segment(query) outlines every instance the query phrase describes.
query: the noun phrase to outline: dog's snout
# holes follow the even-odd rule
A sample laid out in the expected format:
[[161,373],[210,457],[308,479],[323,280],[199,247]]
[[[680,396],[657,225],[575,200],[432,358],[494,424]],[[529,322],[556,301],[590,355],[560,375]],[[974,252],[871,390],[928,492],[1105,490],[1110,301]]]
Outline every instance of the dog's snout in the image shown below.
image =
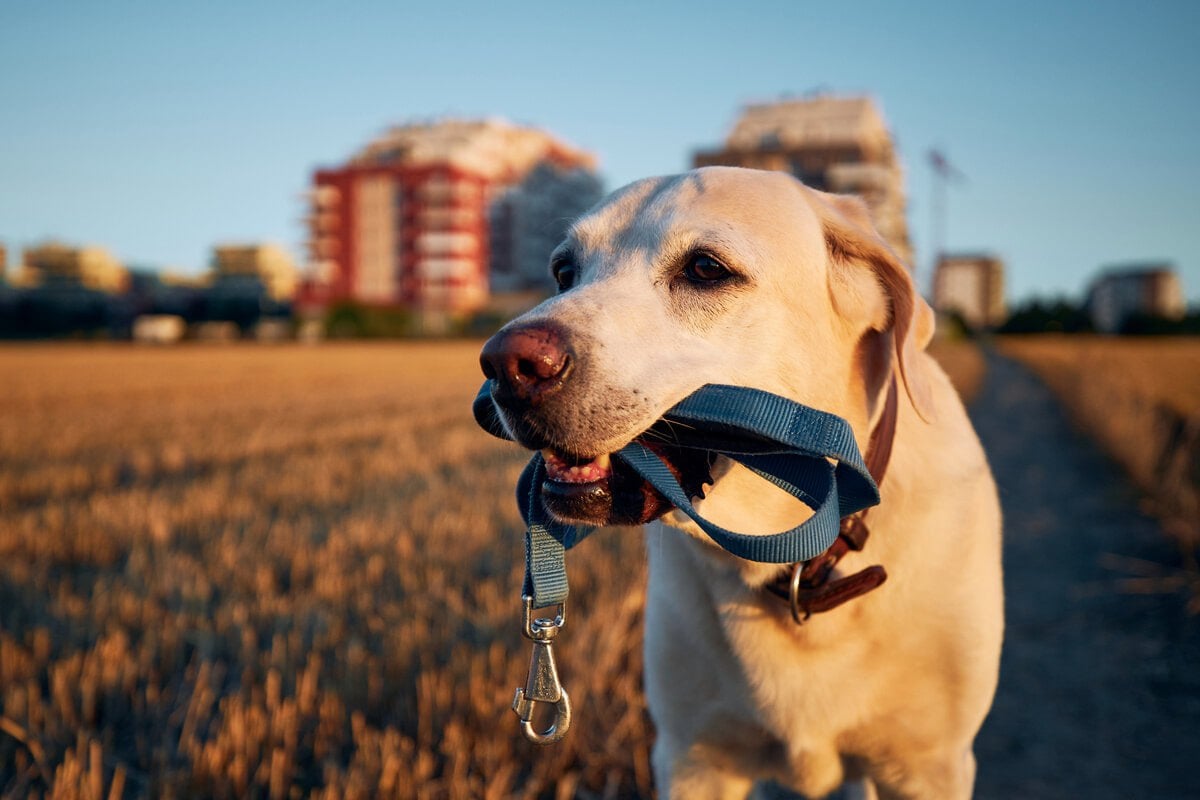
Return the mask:
[[541,324],[532,324],[503,331],[492,337],[485,345],[481,353],[481,366],[486,377],[498,381],[500,398],[533,406],[545,396],[561,387],[569,375],[572,367],[572,357],[563,335],[557,328]]

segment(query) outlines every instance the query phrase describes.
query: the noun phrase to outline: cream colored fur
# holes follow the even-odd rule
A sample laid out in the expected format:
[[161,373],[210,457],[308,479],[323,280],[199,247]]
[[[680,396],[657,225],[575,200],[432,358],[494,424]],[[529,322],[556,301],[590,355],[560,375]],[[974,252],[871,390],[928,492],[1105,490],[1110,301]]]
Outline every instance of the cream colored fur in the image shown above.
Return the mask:
[[[882,798],[968,798],[975,778],[972,743],[995,694],[1003,623],[999,508],[989,467],[959,399],[944,373],[923,350],[932,334],[932,315],[905,270],[875,233],[860,202],[814,191],[781,174],[724,167],[639,182],[619,191],[575,224],[564,245],[579,266],[579,285],[536,308],[522,320],[552,320],[573,334],[589,399],[573,437],[578,452],[616,450],[698,386],[712,382],[760,387],[846,418],[864,450],[891,374],[898,373],[902,388],[895,447],[865,553],[847,555],[838,570],[845,575],[872,564],[884,564],[890,579],[875,591],[796,627],[784,603],[759,588],[780,569],[727,556],[678,513],[648,527],[649,581],[645,631],[646,693],[658,734],[652,762],[662,798],[745,797],[756,780],[773,779],[816,799],[851,781]],[[763,481],[729,462],[717,465],[715,485],[697,505],[702,514],[722,526],[749,533],[771,533],[792,526],[811,512]],[[736,291],[705,296],[678,282],[680,260],[697,248],[710,252],[743,277]]]

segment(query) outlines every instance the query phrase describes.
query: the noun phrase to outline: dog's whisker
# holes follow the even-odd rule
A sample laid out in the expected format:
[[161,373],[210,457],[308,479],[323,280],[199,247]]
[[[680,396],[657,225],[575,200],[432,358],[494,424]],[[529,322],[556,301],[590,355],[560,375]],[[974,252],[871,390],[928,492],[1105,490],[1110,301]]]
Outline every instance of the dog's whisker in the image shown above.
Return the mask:
[[693,431],[697,430],[696,426],[679,421],[673,420],[663,419],[654,427],[647,431],[645,435],[649,438],[654,438],[661,441],[678,444],[681,440],[676,431],[681,429]]

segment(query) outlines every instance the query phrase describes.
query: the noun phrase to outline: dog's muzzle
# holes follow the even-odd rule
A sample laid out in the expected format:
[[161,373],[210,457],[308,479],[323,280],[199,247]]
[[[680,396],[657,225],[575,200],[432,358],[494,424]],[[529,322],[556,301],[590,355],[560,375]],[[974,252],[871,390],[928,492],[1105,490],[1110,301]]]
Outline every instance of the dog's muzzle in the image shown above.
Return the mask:
[[[568,332],[552,322],[540,321],[503,329],[485,344],[479,360],[490,387],[489,395],[514,438],[529,449],[541,451],[546,463],[546,479],[540,490],[542,504],[559,521],[592,525],[645,523],[664,515],[673,505],[641,476],[605,452],[595,452],[579,434],[580,422],[577,409],[582,384],[575,385],[582,367]],[[692,496],[702,496],[705,483],[710,481],[708,455],[672,447],[653,432],[645,432],[646,445],[654,449]]]

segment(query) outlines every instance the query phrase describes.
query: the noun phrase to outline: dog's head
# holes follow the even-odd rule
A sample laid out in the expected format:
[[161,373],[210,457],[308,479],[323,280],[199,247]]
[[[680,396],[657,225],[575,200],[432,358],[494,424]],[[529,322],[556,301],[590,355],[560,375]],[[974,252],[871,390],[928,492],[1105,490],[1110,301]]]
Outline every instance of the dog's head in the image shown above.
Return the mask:
[[692,495],[702,495],[713,466],[705,454],[670,447],[668,432],[655,425],[665,411],[706,383],[743,385],[766,390],[847,418],[864,445],[866,429],[894,369],[898,369],[913,405],[924,418],[930,416],[929,397],[917,354],[932,334],[932,315],[905,269],[874,230],[861,201],[817,192],[782,173],[719,167],[637,182],[619,190],[576,222],[550,258],[560,292],[500,330],[484,347],[481,361],[504,425],[521,445],[545,452],[548,476],[543,497],[547,510],[564,521],[594,524],[646,522],[670,510],[669,504],[637,476],[608,457],[635,438],[659,452]]

